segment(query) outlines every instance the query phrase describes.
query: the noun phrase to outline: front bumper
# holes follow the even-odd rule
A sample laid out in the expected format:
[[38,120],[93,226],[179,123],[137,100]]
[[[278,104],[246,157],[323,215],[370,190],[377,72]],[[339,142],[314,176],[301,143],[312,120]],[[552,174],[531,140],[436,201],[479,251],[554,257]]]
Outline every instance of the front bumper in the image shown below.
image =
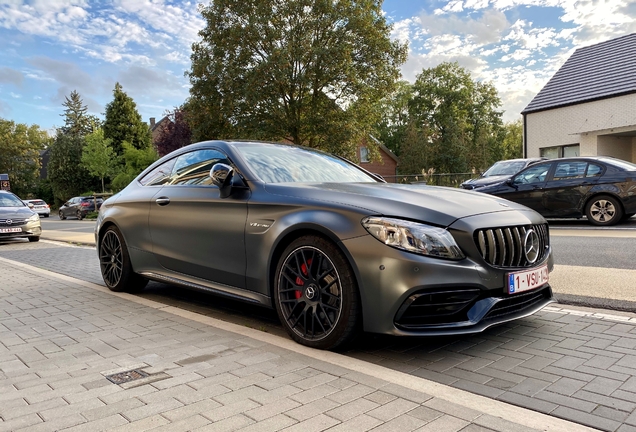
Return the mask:
[[[450,335],[478,333],[491,326],[531,315],[553,301],[551,286],[546,284],[533,290],[511,295],[506,292],[506,275],[514,269],[494,268],[481,260],[470,258],[480,255],[469,249],[470,243],[459,244],[469,257],[459,261],[442,260],[405,252],[386,246],[370,235],[343,241],[343,247],[349,252],[359,284],[363,312],[363,325],[365,331],[385,334],[419,336]],[[553,269],[553,255],[549,252],[535,267],[548,264],[549,271]],[[469,241],[473,244],[472,235]]]
[[40,236],[42,231],[41,229],[40,220],[28,222],[23,225],[17,226],[14,228],[21,228],[21,232],[0,233],[0,240],[16,238],[21,238],[34,237]]

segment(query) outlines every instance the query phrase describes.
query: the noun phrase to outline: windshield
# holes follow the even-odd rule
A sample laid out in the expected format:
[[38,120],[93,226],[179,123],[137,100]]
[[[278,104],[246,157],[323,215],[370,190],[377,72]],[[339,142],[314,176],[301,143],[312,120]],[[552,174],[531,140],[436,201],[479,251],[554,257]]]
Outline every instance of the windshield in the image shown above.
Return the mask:
[[498,161],[483,174],[484,177],[492,176],[507,175],[514,175],[525,167],[525,161]]
[[323,152],[286,145],[258,144],[238,144],[234,146],[260,180],[266,183],[279,183],[288,182],[311,183],[336,182],[340,183],[361,182],[376,182],[378,181],[354,165],[336,157]]
[[12,194],[5,193],[1,193],[3,194],[0,194],[0,207],[24,207],[25,205],[19,198]]

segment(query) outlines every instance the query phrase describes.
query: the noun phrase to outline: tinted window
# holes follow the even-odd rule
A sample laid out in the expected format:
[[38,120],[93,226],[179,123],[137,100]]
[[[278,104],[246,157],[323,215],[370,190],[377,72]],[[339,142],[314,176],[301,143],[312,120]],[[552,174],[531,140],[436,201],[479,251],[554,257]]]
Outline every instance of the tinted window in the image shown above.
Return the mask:
[[171,185],[211,185],[212,183],[209,174],[212,167],[217,163],[231,164],[226,156],[219,151],[207,149],[205,150],[199,150],[184,154],[178,157],[174,166],[172,178],[170,182]]
[[141,184],[145,186],[151,186],[162,185],[168,183],[171,177],[172,171],[176,161],[176,157],[165,162],[154,169],[143,177],[140,181]]
[[600,176],[603,169],[601,166],[594,164],[589,164],[588,167],[586,177],[591,177]]
[[566,179],[581,178],[585,176],[587,166],[587,162],[560,162],[557,164],[554,176],[554,180],[561,180]]
[[552,164],[540,164],[532,166],[514,177],[514,183],[516,184],[537,183],[545,181],[548,172]]

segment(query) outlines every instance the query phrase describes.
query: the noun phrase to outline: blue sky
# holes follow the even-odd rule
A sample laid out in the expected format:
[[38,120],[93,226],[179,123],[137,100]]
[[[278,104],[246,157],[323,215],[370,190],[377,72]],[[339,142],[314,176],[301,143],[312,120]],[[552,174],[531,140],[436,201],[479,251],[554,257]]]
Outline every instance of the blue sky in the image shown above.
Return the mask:
[[[92,114],[103,117],[104,107],[111,100],[115,82],[119,81],[135,102],[145,122],[151,117],[161,118],[165,111],[181,104],[188,97],[188,82],[183,73],[189,69],[190,48],[204,24],[197,10],[197,1],[158,0],[0,0],[0,117],[21,123],[36,124],[50,130],[62,124],[63,100],[73,89],[78,91]],[[446,61],[456,61],[470,72],[475,79],[493,82],[503,102],[504,120],[511,121],[520,117],[520,112],[575,49],[636,32],[636,0],[446,0],[440,1],[386,0],[382,6],[388,20],[394,24],[393,38],[409,42],[409,57],[402,69],[403,77],[412,83],[420,71]]]

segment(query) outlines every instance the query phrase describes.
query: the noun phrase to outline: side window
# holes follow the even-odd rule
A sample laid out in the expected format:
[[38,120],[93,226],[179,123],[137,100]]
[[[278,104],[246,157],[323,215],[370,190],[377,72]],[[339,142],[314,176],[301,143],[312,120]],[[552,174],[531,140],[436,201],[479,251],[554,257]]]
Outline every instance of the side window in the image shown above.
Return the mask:
[[554,176],[554,180],[559,180],[581,178],[585,176],[585,172],[587,167],[587,162],[571,162],[561,162],[557,164],[556,169]]
[[176,157],[165,162],[154,169],[143,177],[139,182],[144,186],[153,186],[162,185],[168,183],[171,177],[172,171],[177,159]]
[[209,175],[212,166],[218,163],[230,164],[227,156],[218,150],[205,149],[195,151],[181,155],[177,159],[173,171],[172,178],[169,184],[174,185],[211,185],[211,179]]
[[513,180],[513,184],[520,184],[537,183],[545,181],[548,172],[552,164],[537,164],[539,165],[534,165],[528,168],[515,176]]
[[603,170],[601,166],[594,164],[589,164],[587,170],[586,177],[596,177],[601,175],[602,170]]

